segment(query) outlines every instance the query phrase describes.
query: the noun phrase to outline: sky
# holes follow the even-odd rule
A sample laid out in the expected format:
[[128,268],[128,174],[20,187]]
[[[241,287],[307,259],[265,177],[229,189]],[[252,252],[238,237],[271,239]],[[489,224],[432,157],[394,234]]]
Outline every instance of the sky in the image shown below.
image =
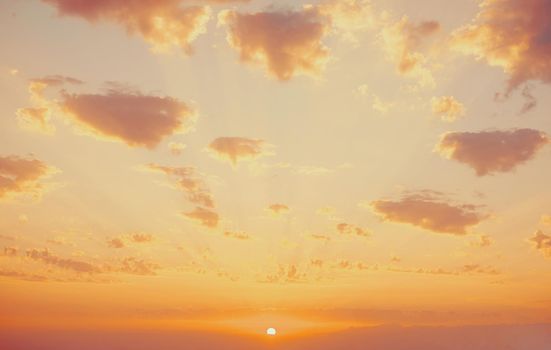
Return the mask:
[[246,337],[263,335],[269,326],[277,329],[278,337],[309,336],[369,327],[409,327],[430,333],[431,327],[506,327],[551,323],[551,191],[547,185],[551,170],[551,2],[547,0],[385,0],[266,1],[262,0],[98,0],[0,0],[0,271],[0,329],[35,330],[92,331],[136,330],[210,332]]

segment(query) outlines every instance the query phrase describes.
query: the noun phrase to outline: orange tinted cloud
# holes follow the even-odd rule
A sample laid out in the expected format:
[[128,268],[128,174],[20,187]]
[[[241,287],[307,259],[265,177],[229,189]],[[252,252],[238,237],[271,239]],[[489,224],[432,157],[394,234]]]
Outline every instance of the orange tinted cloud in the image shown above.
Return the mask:
[[76,272],[89,273],[98,273],[102,271],[96,266],[87,262],[82,261],[69,258],[63,258],[56,255],[50,253],[48,249],[38,250],[40,249],[31,249],[26,252],[27,257],[33,260],[40,261],[48,265],[52,265],[64,269],[71,270]]
[[32,158],[24,158],[13,155],[8,156],[0,156],[0,199],[9,196],[7,195],[26,194],[39,195],[44,186],[38,181],[53,173],[56,169],[39,160]]
[[431,101],[432,113],[440,118],[444,121],[451,122],[455,121],[465,113],[465,109],[463,105],[456,98],[452,96],[443,96],[441,97],[433,97]]
[[531,238],[529,238],[529,241],[534,243],[534,247],[539,251],[545,256],[547,257],[551,257],[551,235],[548,235],[544,234],[541,230],[537,230]]
[[436,150],[445,157],[452,159],[465,164],[473,168],[478,176],[482,176],[499,172],[508,172],[514,169],[519,165],[524,163],[533,158],[540,149],[551,141],[545,133],[531,129],[515,129],[504,131],[460,132],[453,132],[445,133],[441,138],[440,143],[436,146]]
[[109,239],[107,242],[108,246],[112,248],[121,248],[125,247],[124,241],[122,239],[118,238],[112,238],[114,239]]
[[78,94],[62,93],[63,99],[61,107],[78,125],[98,136],[121,141],[132,147],[140,147],[153,148],[166,137],[178,133],[186,132],[194,117],[194,111],[186,104],[174,98],[149,95],[144,95],[138,92],[115,87],[108,90],[106,94]]
[[461,28],[454,33],[453,44],[463,53],[473,55],[480,59],[484,59],[489,65],[501,67],[509,76],[507,93],[528,80],[537,80],[547,83],[551,83],[551,36],[548,25],[551,21],[551,3],[547,0],[487,0],[482,3],[481,9],[474,22]]
[[[191,1],[177,0],[163,0],[149,1],[131,0],[127,1],[111,0],[91,1],[69,0],[42,0],[56,7],[60,15],[80,17],[91,23],[104,22],[112,22],[121,26],[131,35],[139,35],[157,51],[164,51],[178,46],[186,52],[191,52],[191,44],[198,36],[206,31],[205,26],[210,16],[210,7],[201,5],[195,5],[183,6]],[[209,2],[218,3],[229,2],[221,0]],[[209,1],[196,1],[195,4],[208,2]]]
[[321,40],[328,31],[330,24],[327,18],[311,7],[295,11],[285,11],[261,12],[245,14],[234,11],[224,11],[219,17],[220,23],[227,25],[228,34],[227,39],[231,46],[239,52],[241,61],[248,63],[254,63],[263,66],[269,74],[280,80],[287,80],[299,74],[319,75],[324,68],[330,53]]
[[208,146],[208,150],[219,158],[229,160],[234,165],[236,165],[238,161],[246,159],[254,159],[266,154],[264,148],[266,145],[265,141],[257,139],[253,139],[241,137],[220,137],[212,141]]
[[176,156],[181,155],[186,147],[186,145],[181,143],[174,142],[170,142],[169,145],[169,149],[171,154]]
[[177,179],[178,188],[186,194],[188,200],[192,203],[210,208],[214,208],[214,200],[209,190],[200,175],[194,167],[171,167],[154,164],[150,164],[146,166],[147,169],[163,173]]
[[151,234],[141,233],[134,233],[136,234],[132,234],[130,237],[133,242],[140,243],[144,243],[151,242],[153,241],[153,237]]
[[407,17],[403,17],[401,20],[391,25],[386,25],[381,32],[381,36],[385,50],[389,56],[396,64],[398,72],[402,75],[416,77],[422,85],[433,85],[433,79],[432,75],[426,66],[427,60],[425,56],[420,51],[427,38],[437,32],[440,28],[440,24],[435,21],[427,21],[417,24],[411,23]]
[[199,223],[200,224],[209,228],[217,228],[219,220],[219,215],[215,212],[211,210],[200,207],[196,207],[193,211],[183,213],[184,216]]
[[457,235],[463,235],[467,233],[468,228],[476,225],[486,218],[486,214],[477,211],[478,206],[470,204],[455,204],[441,195],[430,191],[415,193],[407,193],[397,200],[379,200],[371,202],[371,206],[374,212],[386,221],[409,224],[415,226],[438,233],[445,233]]
[[287,205],[283,204],[275,203],[276,204],[271,204],[268,208],[271,212],[277,215],[278,214],[284,213],[289,211],[289,207]]
[[370,232],[367,230],[358,226],[352,225],[353,224],[342,223],[338,223],[336,227],[338,232],[342,234],[348,234],[362,236],[366,237],[370,236]]
[[161,267],[158,264],[148,261],[142,259],[138,259],[133,257],[126,257],[120,262],[120,266],[117,267],[117,271],[130,274],[137,275],[156,275],[156,271]]

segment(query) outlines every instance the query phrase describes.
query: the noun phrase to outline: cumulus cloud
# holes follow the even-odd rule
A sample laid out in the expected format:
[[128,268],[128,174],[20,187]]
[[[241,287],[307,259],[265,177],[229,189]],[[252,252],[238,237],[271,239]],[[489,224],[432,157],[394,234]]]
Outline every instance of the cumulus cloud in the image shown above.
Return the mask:
[[240,137],[220,137],[212,141],[208,146],[208,150],[219,159],[228,160],[234,165],[239,161],[247,159],[254,159],[266,154],[265,148],[267,145],[263,140]]
[[200,224],[209,228],[217,228],[219,220],[219,214],[211,210],[200,207],[196,207],[193,211],[189,212],[184,212],[183,215],[188,218],[199,223]]
[[341,234],[354,235],[366,237],[370,236],[370,232],[366,229],[362,228],[358,226],[346,223],[340,223],[336,225],[336,227],[337,231]]
[[101,269],[93,264],[83,261],[73,259],[69,258],[63,258],[56,255],[50,253],[48,249],[31,249],[26,251],[26,255],[28,258],[36,261],[40,261],[48,265],[55,266],[59,268],[81,273],[100,273]]
[[59,75],[51,75],[45,77],[32,79],[29,83],[28,90],[30,97],[30,101],[33,106],[18,109],[16,112],[17,119],[21,127],[27,129],[44,133],[50,135],[54,133],[57,128],[51,123],[52,115],[57,107],[56,103],[48,99],[45,95],[45,91],[48,87],[55,86],[59,87],[65,84],[84,84],[81,80],[71,77]]
[[182,0],[160,0],[152,1],[130,0],[126,1],[112,0],[91,1],[69,0],[41,0],[55,7],[60,15],[79,17],[91,23],[106,22],[116,23],[125,29],[129,35],[139,35],[152,46],[154,51],[166,51],[178,46],[189,54],[191,50],[191,44],[198,36],[206,31],[206,24],[210,17],[211,10],[207,3],[228,3],[232,0],[200,0],[196,1]]
[[551,259],[551,235],[548,235],[544,233],[540,229],[533,234],[533,236],[528,240],[534,244],[534,248],[542,253],[545,257],[550,257]]
[[209,208],[213,208],[215,204],[211,193],[201,176],[194,167],[171,167],[154,164],[148,164],[145,169],[163,173],[176,179],[178,188],[184,192],[191,203]]
[[409,224],[418,227],[434,232],[461,235],[467,234],[469,228],[478,224],[489,216],[480,212],[478,206],[470,204],[456,204],[439,194],[429,191],[414,193],[404,193],[401,198],[396,200],[390,200],[384,199],[371,202],[372,210],[384,220],[392,222]]
[[509,75],[507,94],[527,81],[535,80],[547,83],[551,83],[551,33],[548,26],[551,21],[551,3],[547,0],[485,0],[482,4],[479,13],[472,23],[460,28],[454,33],[452,42],[457,49],[466,54],[473,55],[479,59],[483,59],[490,65],[500,67]]
[[241,13],[234,11],[225,11],[220,14],[219,19],[220,24],[227,25],[227,39],[231,46],[239,52],[241,61],[248,63],[254,63],[263,66],[269,74],[280,80],[288,80],[294,76],[299,74],[318,75],[322,72],[329,57],[329,51],[322,42],[322,38],[326,35],[330,27],[328,19],[313,8],[309,7],[294,11],[282,11],[247,13]]
[[10,195],[29,194],[36,196],[40,194],[44,187],[40,180],[58,171],[41,161],[30,157],[24,158],[14,155],[9,156],[0,156],[0,199]]
[[277,215],[288,212],[289,211],[289,207],[287,205],[278,203],[273,203],[275,204],[271,204],[268,208],[269,211],[276,215]]
[[2,255],[4,256],[13,257],[18,255],[18,248],[14,247],[4,247],[3,253]]
[[514,170],[517,166],[526,162],[534,157],[540,149],[550,142],[549,137],[543,132],[531,129],[512,129],[514,130],[496,131],[468,132],[449,132],[444,134],[436,147],[436,151],[449,159],[452,159],[465,164],[473,168],[478,176],[482,176],[500,172],[508,172]]
[[395,62],[397,71],[404,76],[409,76],[417,78],[421,85],[434,85],[433,77],[430,71],[427,67],[427,59],[425,55],[420,52],[427,39],[440,29],[440,24],[435,21],[426,21],[416,24],[412,22],[405,16],[393,24],[384,25],[380,35],[383,47],[391,60]]
[[122,142],[132,147],[139,147],[154,148],[167,136],[188,131],[195,118],[195,113],[193,109],[183,102],[173,98],[150,95],[145,95],[137,91],[132,91],[118,87],[114,87],[107,90],[106,94],[74,94],[63,92],[60,107],[72,120],[85,130],[97,136]]
[[441,97],[433,97],[431,101],[432,113],[436,116],[442,119],[443,121],[452,122],[463,116],[465,112],[465,109],[462,103],[459,102],[455,97],[451,96],[443,96]]

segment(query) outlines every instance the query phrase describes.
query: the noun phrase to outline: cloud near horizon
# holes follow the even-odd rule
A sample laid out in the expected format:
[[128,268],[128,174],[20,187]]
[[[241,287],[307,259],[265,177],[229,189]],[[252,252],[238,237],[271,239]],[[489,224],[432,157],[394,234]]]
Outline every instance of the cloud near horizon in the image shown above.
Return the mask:
[[44,188],[44,185],[39,181],[58,171],[56,168],[49,166],[45,163],[37,159],[30,157],[25,158],[15,155],[0,156],[0,199],[5,198],[10,195],[26,194],[30,194],[38,197]]
[[208,151],[218,159],[227,160],[234,166],[240,161],[245,160],[252,160],[268,154],[265,148],[268,146],[265,141],[259,139],[255,139],[240,137],[219,137],[212,141],[208,146]]
[[80,17],[90,23],[107,22],[115,23],[124,28],[129,35],[138,35],[151,45],[153,50],[159,52],[168,51],[174,47],[178,47],[188,54],[192,52],[191,43],[200,35],[206,32],[206,25],[211,15],[211,8],[204,4],[220,4],[243,1],[244,0],[201,0],[197,1],[181,0],[157,0],[153,1],[131,0],[124,1],[114,0],[89,1],[71,0],[42,0],[43,2],[55,7],[59,15],[66,16]]
[[279,203],[275,203],[270,205],[269,205],[267,209],[273,214],[276,215],[287,213],[290,209],[287,205]]
[[551,83],[551,33],[548,26],[551,21],[551,3],[547,0],[486,0],[481,4],[480,11],[472,23],[464,26],[455,31],[452,38],[452,45],[461,52],[486,61],[489,65],[500,67],[509,75],[506,91],[506,95],[525,82],[535,80],[545,83]]
[[494,131],[468,132],[449,132],[442,135],[439,143],[435,148],[438,153],[447,158],[466,164],[475,170],[477,176],[482,176],[489,175],[500,172],[509,172],[515,169],[519,165],[523,164],[530,160],[546,145],[551,141],[549,137],[543,132],[531,129],[512,129],[514,130]]
[[394,200],[377,200],[370,203],[372,210],[385,221],[408,224],[428,230],[437,233],[441,233],[457,235],[464,235],[468,233],[468,229],[478,224],[488,217],[488,215],[479,211],[479,206],[468,204],[456,204],[441,195],[429,192],[419,192],[417,193],[405,193],[400,199]]
[[341,234],[354,235],[366,237],[368,237],[372,234],[367,229],[354,225],[342,222],[342,223],[337,224],[336,227],[337,231]]

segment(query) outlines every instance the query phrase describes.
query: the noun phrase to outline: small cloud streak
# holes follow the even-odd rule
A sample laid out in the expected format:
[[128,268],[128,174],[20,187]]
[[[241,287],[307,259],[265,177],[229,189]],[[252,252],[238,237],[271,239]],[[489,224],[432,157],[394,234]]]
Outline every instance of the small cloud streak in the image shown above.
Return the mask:
[[234,167],[239,161],[246,160],[252,160],[267,154],[265,150],[266,144],[263,140],[240,137],[221,137],[215,139],[209,144],[208,149],[216,158],[229,161]]
[[251,237],[247,234],[243,232],[239,232],[225,231],[224,234],[225,237],[241,240],[249,240],[250,238]]
[[409,224],[418,227],[437,233],[444,233],[456,235],[465,235],[470,227],[475,226],[489,216],[478,211],[478,206],[470,204],[454,204],[450,200],[431,192],[420,192],[418,193],[407,193],[397,200],[378,200],[371,202],[371,209],[384,220],[392,222]]
[[287,205],[278,203],[274,203],[276,204],[271,204],[267,209],[275,215],[284,214],[282,213],[287,213],[290,209]]
[[478,176],[490,175],[499,172],[509,172],[513,170],[518,166],[533,158],[537,153],[541,149],[550,142],[549,137],[543,132],[531,129],[515,129],[503,131],[459,132],[449,132],[444,134],[436,147],[436,151],[445,157],[465,164],[473,168]]
[[351,235],[355,235],[364,237],[368,237],[372,234],[366,229],[351,224],[345,223],[340,223],[336,225],[336,227],[337,231],[341,234]]
[[184,212],[183,215],[187,218],[191,220],[195,221],[204,226],[210,228],[217,228],[219,220],[219,214],[211,210],[200,207],[196,207],[193,211],[189,212]]
[[209,208],[213,208],[215,206],[213,197],[203,179],[194,167],[175,167],[163,166],[155,164],[150,164],[145,167],[148,170],[159,172],[167,175],[176,178],[178,188],[184,192],[191,203]]
[[83,261],[73,259],[69,258],[63,258],[56,255],[50,253],[48,249],[31,249],[26,251],[26,255],[28,258],[36,261],[40,261],[48,265],[52,265],[62,269],[70,270],[75,272],[82,273],[88,273],[92,274],[101,272],[100,268],[90,263]]

